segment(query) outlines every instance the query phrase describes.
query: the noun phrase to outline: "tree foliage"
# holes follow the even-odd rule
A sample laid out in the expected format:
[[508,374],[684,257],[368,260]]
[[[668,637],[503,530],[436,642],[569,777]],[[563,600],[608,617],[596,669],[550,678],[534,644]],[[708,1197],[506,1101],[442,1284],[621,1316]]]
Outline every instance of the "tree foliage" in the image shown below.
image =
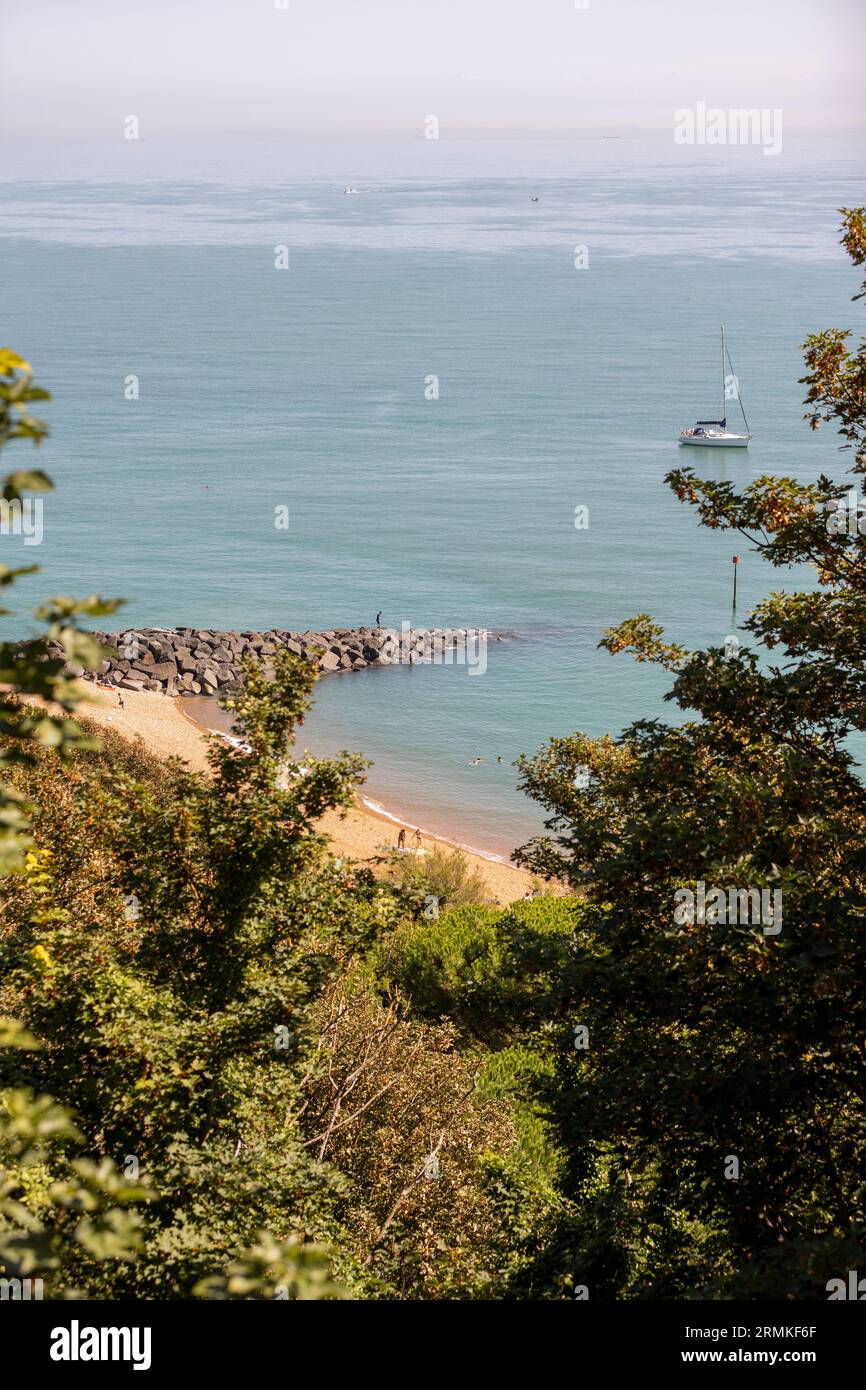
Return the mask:
[[[44,708],[22,709],[14,695],[34,695],[70,713],[81,700],[82,691],[67,673],[66,664],[95,667],[105,654],[100,644],[78,625],[78,618],[103,616],[115,611],[118,603],[93,596],[82,600],[60,597],[47,600],[34,614],[47,627],[44,636],[26,641],[0,643],[0,775],[5,764],[28,757],[29,747],[34,741],[57,749],[63,755],[85,742],[82,732],[74,720],[47,712]],[[9,349],[0,349],[0,448],[15,440],[29,440],[38,448],[48,434],[47,424],[31,414],[32,403],[50,400],[48,391],[33,384],[31,364]],[[33,844],[28,834],[27,808],[13,788],[0,779],[0,873],[21,868],[25,851]],[[5,520],[29,503],[28,494],[50,492],[54,485],[45,471],[19,469],[0,478],[0,505]],[[21,578],[38,571],[38,566],[12,567],[0,563],[0,588],[9,589]],[[48,642],[60,642],[65,657],[50,657]],[[0,616],[10,611],[2,606]]]
[[[676,468],[666,481],[709,528],[736,531],[770,564],[812,566],[818,582],[800,592],[774,592],[745,619],[745,646],[733,657],[720,648],[691,653],[670,642],[646,614],[608,633],[602,645],[666,667],[674,676],[669,698],[691,717],[681,726],[641,720],[615,739],[559,738],[522,763],[523,787],[548,809],[548,832],[519,852],[520,862],[578,887],[587,901],[582,933],[562,955],[547,989],[548,1018],[556,1033],[556,1079],[547,1094],[569,1162],[568,1194],[574,1205],[555,1249],[538,1262],[539,1287],[556,1290],[575,1278],[600,1294],[663,1297],[686,1293],[775,1297],[820,1296],[826,1280],[865,1258],[863,1164],[866,1157],[863,980],[865,963],[866,795],[850,737],[866,727],[866,614],[866,537],[827,525],[843,488],[826,476],[814,484],[763,476],[738,494],[731,483],[700,480],[690,468]],[[861,474],[866,423],[866,343],[851,355],[836,329],[807,340],[808,396],[812,424],[835,419]],[[676,917],[677,891],[699,892],[699,885],[782,894],[781,930],[714,911]],[[847,211],[843,238],[856,263],[863,261],[864,212]],[[585,1046],[575,1042],[575,1027],[589,1030]]]

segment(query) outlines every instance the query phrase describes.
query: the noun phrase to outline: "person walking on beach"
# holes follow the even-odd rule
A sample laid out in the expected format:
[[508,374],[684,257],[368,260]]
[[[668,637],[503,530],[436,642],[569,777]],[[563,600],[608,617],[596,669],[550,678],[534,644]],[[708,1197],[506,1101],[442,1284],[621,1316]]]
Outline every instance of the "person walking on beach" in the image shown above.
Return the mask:
[[122,695],[118,692],[118,706],[120,710],[124,709],[124,701]]
[[413,841],[416,849],[420,849],[422,845],[421,833],[419,828],[416,828],[414,832]]
[[397,849],[402,851],[405,847],[405,828],[401,828],[398,833],[397,844]]

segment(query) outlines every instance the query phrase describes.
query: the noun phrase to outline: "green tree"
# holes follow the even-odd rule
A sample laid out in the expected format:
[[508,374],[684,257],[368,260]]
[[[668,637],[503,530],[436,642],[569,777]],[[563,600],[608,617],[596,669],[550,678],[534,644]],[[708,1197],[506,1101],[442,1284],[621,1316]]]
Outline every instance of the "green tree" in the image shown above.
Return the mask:
[[[6,930],[0,933],[0,965],[25,1021],[47,1046],[41,1052],[16,1055],[14,1083],[49,1089],[75,1110],[77,1125],[96,1152],[122,1164],[130,1161],[157,1194],[144,1210],[138,1258],[96,1290],[97,1296],[169,1297],[247,1284],[241,1267],[261,1268],[262,1252],[287,1239],[284,1264],[307,1258],[307,1233],[334,1234],[331,1206],[339,1178],[308,1155],[296,1124],[300,1084],[314,1046],[311,1009],[328,981],[374,929],[379,900],[352,895],[323,853],[324,839],[313,826],[324,810],[348,803],[363,762],[354,756],[298,766],[288,760],[294,730],[309,703],[313,671],[284,652],[276,658],[273,681],[251,667],[234,709],[244,749],[213,740],[209,778],[174,765],[154,784],[116,766],[111,776],[85,776],[88,842],[103,868],[99,895],[78,903],[64,891],[69,865],[43,850],[31,855],[15,900],[6,903]],[[279,1267],[272,1280],[306,1289]],[[45,830],[45,807],[35,829]]]
[[[56,748],[63,756],[86,743],[80,727],[70,718],[48,713],[42,706],[23,710],[16,696],[30,695],[55,703],[68,715],[82,699],[82,691],[66,672],[67,664],[95,667],[106,653],[92,635],[79,628],[77,618],[103,616],[115,611],[117,603],[92,596],[84,600],[55,597],[38,608],[34,615],[48,626],[44,636],[26,641],[0,642],[0,774],[5,764],[27,759],[33,741]],[[0,448],[15,440],[29,440],[38,448],[49,432],[46,423],[30,414],[33,403],[50,400],[49,392],[33,384],[31,364],[8,348],[0,348]],[[0,873],[22,868],[24,851],[30,846],[27,809],[19,794],[4,780],[0,780]],[[28,494],[36,494],[40,506],[41,495],[54,489],[51,479],[43,470],[17,470],[0,478],[0,517],[7,531],[30,501]],[[38,572],[38,565],[13,568],[0,563],[0,588],[9,589],[19,578]],[[65,657],[51,656],[48,643],[59,642]],[[10,611],[0,607],[0,616]]]
[[[522,786],[548,810],[547,831],[517,855],[524,866],[563,879],[586,896],[581,931],[559,957],[544,1001],[555,1040],[556,1076],[546,1095],[569,1160],[569,1214],[534,1272],[534,1290],[555,1293],[586,1283],[593,1296],[667,1297],[685,1294],[758,1297],[822,1296],[825,1282],[866,1259],[862,1170],[866,1156],[863,975],[866,964],[866,793],[848,738],[866,728],[866,536],[839,525],[835,505],[846,489],[826,476],[813,485],[767,475],[737,494],[731,483],[700,480],[690,468],[676,468],[666,481],[709,528],[736,531],[770,564],[812,566],[818,581],[801,592],[773,592],[743,623],[745,646],[733,657],[720,648],[691,653],[665,640],[661,629],[643,614],[607,634],[602,645],[661,665],[674,676],[669,698],[691,716],[680,726],[641,720],[615,739],[559,738],[522,763]],[[806,341],[808,419],[837,422],[858,474],[866,473],[866,344],[849,354],[845,334],[833,329]],[[782,914],[774,923],[729,910],[728,890],[781,892]],[[863,209],[846,210],[842,238],[856,264],[866,259]],[[700,883],[725,890],[725,913],[688,911],[686,892],[698,895]]]
[[[138,1244],[139,1219],[125,1209],[148,1195],[147,1189],[126,1180],[111,1161],[71,1155],[71,1148],[82,1139],[70,1113],[50,1097],[20,1086],[0,1091],[0,1268],[5,1278],[51,1277],[69,1287],[69,1267],[92,1268],[95,1261],[129,1260]],[[81,692],[67,674],[67,663],[95,664],[104,655],[98,643],[78,627],[77,618],[110,614],[117,605],[92,597],[82,601],[55,597],[36,610],[35,616],[48,626],[44,637],[0,645],[0,770],[32,761],[33,745],[54,748],[65,759],[76,749],[99,746],[67,715],[81,699]],[[14,440],[30,440],[37,448],[49,432],[46,423],[31,414],[32,403],[50,399],[49,392],[33,384],[31,365],[10,349],[0,349],[0,448]],[[21,871],[33,846],[26,800],[4,776],[0,781],[0,875]],[[41,495],[53,489],[52,481],[43,470],[17,470],[0,478],[0,516],[4,531],[14,530],[33,493],[41,507]],[[42,1047],[38,1040],[15,1019],[0,1018],[0,1049],[6,1058]],[[1,564],[0,587],[10,589],[19,578],[39,571],[37,566],[11,567]],[[49,701],[66,713],[64,717],[20,704],[22,694]],[[51,657],[48,642],[59,642],[65,657]]]
[[[141,1218],[133,1208],[153,1195],[143,1184],[129,1181],[107,1157],[98,1162],[75,1151],[83,1139],[69,1112],[47,1095],[38,1095],[28,1088],[7,1089],[0,1093],[0,1269],[4,1278],[16,1280],[39,1278],[61,1284],[70,1295],[81,1295],[85,1289],[71,1280],[93,1271],[100,1263],[134,1260],[141,1233]],[[0,1049],[40,1051],[41,1043],[14,1019],[0,1017]]]

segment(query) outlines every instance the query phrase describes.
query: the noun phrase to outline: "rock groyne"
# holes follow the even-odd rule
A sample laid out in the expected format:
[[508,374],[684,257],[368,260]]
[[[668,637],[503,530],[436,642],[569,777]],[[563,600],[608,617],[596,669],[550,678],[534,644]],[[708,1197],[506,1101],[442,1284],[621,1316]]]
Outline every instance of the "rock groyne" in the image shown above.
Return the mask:
[[105,645],[114,649],[118,655],[105,659],[95,672],[72,666],[70,674],[125,689],[159,692],[172,696],[213,695],[229,693],[240,688],[243,675],[242,660],[248,656],[267,664],[279,649],[286,649],[315,664],[320,675],[380,666],[408,663],[473,661],[489,641],[502,640],[482,628],[430,629],[412,628],[404,624],[402,629],[368,627],[299,632],[273,629],[266,631],[222,631],[187,628],[130,628],[120,632],[96,634]]

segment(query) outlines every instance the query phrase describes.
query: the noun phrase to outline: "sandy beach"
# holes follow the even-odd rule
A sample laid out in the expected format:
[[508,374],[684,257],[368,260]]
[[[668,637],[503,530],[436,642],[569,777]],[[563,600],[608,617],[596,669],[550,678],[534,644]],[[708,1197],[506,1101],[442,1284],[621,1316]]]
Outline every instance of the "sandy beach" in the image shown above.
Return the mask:
[[[92,698],[81,703],[76,713],[96,724],[110,728],[129,739],[140,738],[149,749],[160,757],[180,757],[196,771],[207,771],[207,735],[183,710],[183,701],[151,692],[122,691],[123,709],[119,707],[117,695],[109,690],[94,689]],[[322,818],[320,829],[329,836],[333,852],[359,862],[369,861],[384,850],[395,847],[399,825],[395,818],[377,813],[361,803],[360,797],[343,815],[332,811]],[[462,852],[487,883],[491,901],[507,904],[522,897],[533,884],[532,875],[512,865],[463,848]],[[429,848],[435,844],[457,849],[454,841],[429,834],[421,827],[423,847]]]

